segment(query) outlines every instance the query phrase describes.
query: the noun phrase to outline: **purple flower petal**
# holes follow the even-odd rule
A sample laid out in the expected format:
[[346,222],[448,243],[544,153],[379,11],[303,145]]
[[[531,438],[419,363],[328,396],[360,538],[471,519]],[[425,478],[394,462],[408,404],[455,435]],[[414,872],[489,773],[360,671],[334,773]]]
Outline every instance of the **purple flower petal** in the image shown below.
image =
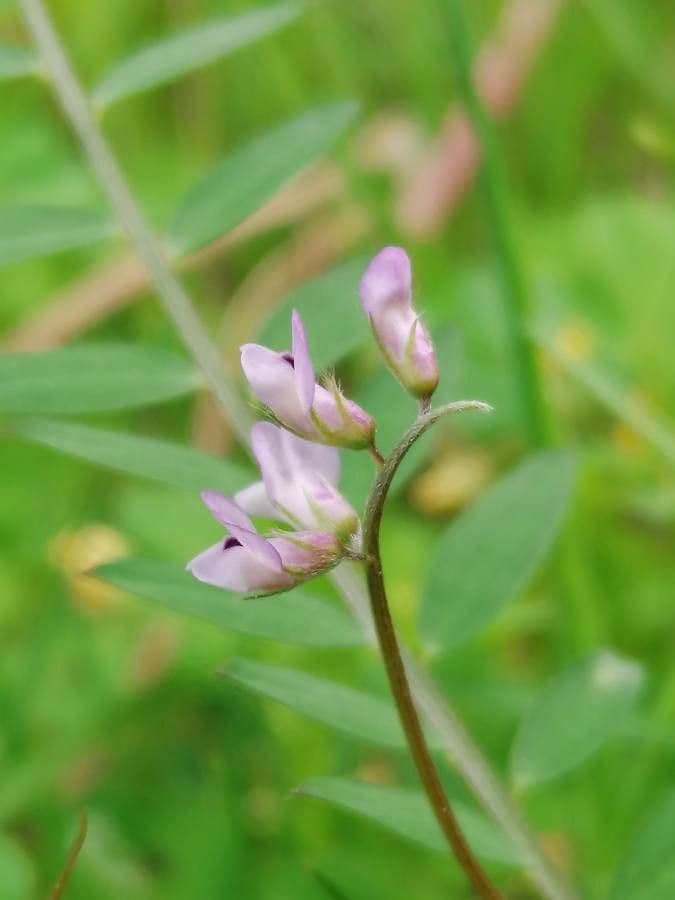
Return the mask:
[[294,579],[285,572],[272,570],[269,566],[263,564],[243,546],[235,546],[225,550],[222,540],[201,553],[187,564],[187,568],[198,580],[215,586],[243,594],[258,591],[272,591],[285,590],[294,583]]
[[217,520],[222,524],[228,526],[231,524],[250,530],[255,530],[254,526],[250,519],[242,509],[231,499],[225,495],[217,491],[211,490],[205,490],[200,495],[202,500]]
[[315,385],[315,374],[309,351],[305,329],[301,317],[294,309],[292,315],[292,349],[296,386],[301,405],[305,413],[310,411],[314,397]]
[[234,495],[234,500],[239,507],[250,516],[269,518],[275,518],[277,514],[271,502],[263,481],[259,481],[238,492]]
[[269,422],[257,422],[251,430],[251,439],[252,449],[260,470],[267,493],[272,503],[276,502],[279,487],[290,480],[291,476],[282,441],[282,429]]
[[263,563],[275,571],[281,571],[281,562],[278,554],[265,538],[259,535],[250,519],[242,509],[228,497],[216,491],[203,491],[201,497],[216,519],[224,525],[231,535],[239,541],[246,549]]
[[340,459],[339,452],[336,447],[319,444],[301,439],[289,432],[285,432],[283,437],[287,455],[294,459],[296,468],[306,471],[312,471],[321,475],[329,482],[334,485],[338,485],[340,474]]
[[260,535],[254,530],[243,528],[229,522],[226,527],[232,536],[238,540],[245,549],[263,565],[276,572],[280,572],[282,569],[281,557],[270,541]]
[[382,308],[393,303],[404,306],[412,304],[411,290],[412,280],[411,263],[407,254],[401,247],[389,246],[380,251],[369,264],[362,277],[359,290],[364,309],[369,316],[377,317]]
[[307,413],[301,402],[296,384],[296,375],[293,365],[281,354],[257,344],[246,344],[241,347],[241,362],[244,373],[255,395],[281,420],[300,430],[309,424]]

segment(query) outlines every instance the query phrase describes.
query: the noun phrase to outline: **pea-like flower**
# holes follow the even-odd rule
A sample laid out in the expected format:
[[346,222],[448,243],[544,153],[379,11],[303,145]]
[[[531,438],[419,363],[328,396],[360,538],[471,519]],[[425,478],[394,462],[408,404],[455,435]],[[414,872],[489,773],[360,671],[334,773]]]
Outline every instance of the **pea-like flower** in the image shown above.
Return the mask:
[[292,311],[292,348],[290,352],[279,353],[258,344],[244,344],[241,349],[241,360],[244,373],[254,393],[276,420],[302,438],[320,443],[357,449],[373,445],[375,428],[373,418],[353,402],[345,397],[333,379],[322,384],[316,383],[304,326],[298,312]]
[[259,534],[248,516],[229,498],[215,491],[204,491],[201,498],[217,520],[225,526],[229,536],[201,553],[187,564],[187,568],[198,580],[242,594],[264,594],[284,591],[307,579],[318,575],[337,564],[343,553],[343,547],[335,534],[311,531],[279,532],[268,538]]
[[241,508],[251,515],[281,518],[297,527],[336,533],[344,541],[357,531],[359,523],[357,514],[337,489],[340,469],[339,454],[337,448],[308,442],[269,422],[260,422],[253,426],[251,434],[252,446],[263,480],[239,492],[234,499]]
[[367,266],[360,283],[360,294],[363,307],[370,321],[374,334],[390,368],[402,384],[414,395],[421,398],[430,398],[437,386],[439,377],[433,344],[412,303],[412,276],[410,259],[402,248],[390,246],[380,251]]

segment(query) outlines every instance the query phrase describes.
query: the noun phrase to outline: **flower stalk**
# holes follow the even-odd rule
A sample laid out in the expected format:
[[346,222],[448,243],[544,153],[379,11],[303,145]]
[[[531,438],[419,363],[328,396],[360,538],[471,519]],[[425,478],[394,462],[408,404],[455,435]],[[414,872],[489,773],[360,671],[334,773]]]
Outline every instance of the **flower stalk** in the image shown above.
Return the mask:
[[380,525],[388,492],[400,463],[419,437],[438,420],[448,414],[471,410],[489,412],[489,405],[476,401],[459,401],[422,414],[405,435],[384,462],[369,496],[363,520],[363,551],[365,558],[366,578],[375,628],[390,686],[411,754],[430,804],[443,833],[452,851],[478,896],[487,900],[503,900],[503,896],[493,883],[471,850],[447,797],[426,741],[411,691],[388,604],[382,569],[379,540]]
[[49,896],[49,900],[58,900],[62,897],[67,886],[87,837],[88,829],[88,817],[85,809],[83,809],[80,814],[78,828],[63,869]]

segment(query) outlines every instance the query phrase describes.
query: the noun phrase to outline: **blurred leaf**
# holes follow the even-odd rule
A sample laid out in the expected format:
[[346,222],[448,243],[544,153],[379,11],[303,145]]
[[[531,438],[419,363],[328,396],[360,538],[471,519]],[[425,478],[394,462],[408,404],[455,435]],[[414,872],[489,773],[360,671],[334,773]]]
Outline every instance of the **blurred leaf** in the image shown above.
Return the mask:
[[170,227],[170,237],[180,253],[195,250],[228,231],[256,210],[290,179],[327,150],[354,119],[358,109],[355,102],[346,101],[327,104],[313,109],[299,117],[278,126],[236,150],[192,188],[179,205]]
[[557,342],[551,325],[540,321],[529,329],[534,338],[551,354],[566,372],[570,375],[599,403],[627,424],[663,455],[671,464],[675,464],[675,433],[671,425],[663,415],[651,410],[633,388],[621,384],[618,378],[605,370],[597,363],[574,358]]
[[622,2],[618,3],[613,0],[584,0],[585,5],[595,20],[605,38],[620,62],[640,86],[647,96],[666,112],[673,116],[675,107],[673,103],[672,88],[667,78],[661,78],[655,64],[658,52],[645,25],[641,3]]
[[[438,851],[447,851],[447,844],[423,794],[419,791],[364,783],[342,778],[321,777],[309,780],[296,789],[296,793],[320,799],[374,821],[404,838]],[[513,865],[519,865],[521,861],[518,852],[501,833],[480,813],[461,803],[453,802],[453,808],[472,849],[482,858]]]
[[638,664],[605,650],[600,652],[560,673],[544,688],[520,724],[512,749],[511,768],[516,784],[523,786],[554,778],[582,763],[612,737],[619,733],[634,714],[637,698],[643,682],[643,671]]
[[207,621],[223,629],[262,637],[286,643],[314,646],[349,646],[363,643],[363,638],[355,623],[337,607],[308,595],[298,589],[272,597],[246,600],[223,590],[199,582],[180,565],[175,563],[134,559],[127,559],[100,567],[94,571],[97,577],[129,592],[157,602],[174,611]]
[[610,900],[671,900],[675,895],[675,794],[670,793],[637,837],[617,872],[610,895]]
[[321,371],[333,365],[367,340],[370,333],[367,321],[358,299],[358,283],[369,258],[364,256],[353,259],[334,268],[326,274],[303,285],[289,297],[276,306],[271,316],[263,326],[256,338],[262,344],[281,350],[290,346],[290,313],[295,308],[302,316],[307,329],[313,361],[317,371]]
[[441,647],[453,646],[465,641],[485,627],[509,601],[524,588],[551,547],[560,526],[571,492],[575,467],[572,455],[558,452],[544,452],[529,458],[499,481],[452,524],[439,539],[425,583],[421,613],[422,630],[430,644]]
[[[190,493],[168,486],[130,479],[125,484],[121,484],[111,499],[110,523],[132,539],[134,547],[138,548],[140,555],[153,557],[181,559],[196,555],[199,551],[222,536],[222,526],[207,512],[197,492]],[[176,521],[181,523],[180,530],[175,527]]]
[[218,18],[176,34],[140,49],[114,66],[93,91],[92,100],[100,109],[119,100],[168,82],[229,54],[272,33],[295,19],[301,10],[296,4],[283,3],[233,16]]
[[35,74],[38,70],[38,60],[36,55],[30,48],[8,45],[0,45],[0,81],[21,77],[25,75]]
[[233,659],[222,673],[242,687],[261,695],[275,700],[311,719],[354,737],[390,747],[404,748],[406,743],[394,708],[388,700],[379,698],[340,684],[291,669],[245,659]]
[[158,350],[121,344],[89,344],[39,352],[0,356],[0,412],[24,414],[54,414],[105,411],[143,406],[182,395],[196,388],[200,380],[193,367],[181,358]]
[[21,845],[15,840],[4,834],[0,833],[0,900],[26,900],[34,895],[37,878],[32,861]]
[[97,243],[113,235],[116,229],[104,215],[92,210],[43,206],[23,206],[11,208],[0,209],[0,266]]
[[46,445],[62,452],[115,470],[172,485],[194,492],[209,488],[231,493],[246,485],[250,479],[246,470],[232,462],[209,455],[188,447],[149,438],[142,438],[83,425],[47,420],[32,420],[13,424],[13,431],[34,442]]

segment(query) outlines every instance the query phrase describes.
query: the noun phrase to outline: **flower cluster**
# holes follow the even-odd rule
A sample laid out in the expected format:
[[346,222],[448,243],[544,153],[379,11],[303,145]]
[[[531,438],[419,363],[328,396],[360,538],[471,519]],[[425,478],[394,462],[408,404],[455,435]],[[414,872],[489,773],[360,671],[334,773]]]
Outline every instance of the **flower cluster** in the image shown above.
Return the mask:
[[[340,463],[338,448],[375,449],[375,427],[374,418],[345,396],[333,378],[317,383],[302,318],[293,311],[291,351],[279,353],[258,344],[245,344],[241,349],[242,368],[252,390],[274,422],[259,422],[252,428],[251,445],[263,479],[229,498],[211,489],[202,493],[203,501],[229,535],[193,559],[186,568],[199,580],[246,595],[278,593],[333,567],[346,556],[358,553],[359,517],[338,489]],[[412,304],[410,260],[403,249],[387,246],[370,262],[360,283],[362,305],[390,369],[409,391],[427,403],[438,383],[438,371],[432,342]],[[272,518],[284,526],[264,536],[258,532],[250,517]]]

